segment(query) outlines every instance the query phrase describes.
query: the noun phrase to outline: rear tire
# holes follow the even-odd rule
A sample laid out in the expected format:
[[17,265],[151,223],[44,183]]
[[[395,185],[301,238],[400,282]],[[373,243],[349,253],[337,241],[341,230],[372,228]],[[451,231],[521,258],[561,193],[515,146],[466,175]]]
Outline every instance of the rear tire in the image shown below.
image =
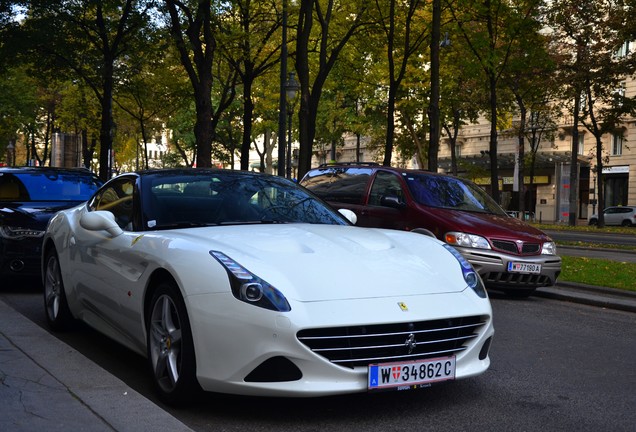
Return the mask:
[[621,225],[624,227],[631,227],[632,225],[632,223],[628,220],[624,220]]
[[69,330],[73,327],[74,319],[70,311],[68,304],[62,279],[58,256],[55,249],[51,249],[47,254],[45,259],[44,278],[44,303],[47,321],[50,328],[55,331],[64,331]]
[[147,322],[147,341],[148,359],[155,388],[159,396],[165,403],[175,406],[189,405],[201,391],[200,387],[196,378],[196,363],[194,346],[189,319],[185,305],[178,289],[173,282],[163,282],[152,295]]

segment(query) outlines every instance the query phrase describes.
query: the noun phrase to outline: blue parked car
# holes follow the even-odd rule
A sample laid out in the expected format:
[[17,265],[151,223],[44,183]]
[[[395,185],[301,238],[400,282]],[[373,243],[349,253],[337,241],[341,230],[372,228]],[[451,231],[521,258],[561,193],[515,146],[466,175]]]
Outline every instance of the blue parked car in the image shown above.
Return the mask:
[[102,183],[98,177],[87,169],[77,168],[31,167],[1,167],[0,172],[0,278],[11,276],[25,276],[40,277],[42,236],[50,219],[57,211],[72,207],[88,200]]

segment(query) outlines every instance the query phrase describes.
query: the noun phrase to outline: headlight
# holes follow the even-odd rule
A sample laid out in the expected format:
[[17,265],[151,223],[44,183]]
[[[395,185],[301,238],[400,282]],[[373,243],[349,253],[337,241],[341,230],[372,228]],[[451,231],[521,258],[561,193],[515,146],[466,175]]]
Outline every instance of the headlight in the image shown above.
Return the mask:
[[210,255],[220,262],[227,271],[229,276],[233,295],[238,299],[247,303],[267,309],[282,312],[289,312],[291,308],[288,302],[281,292],[262,279],[250,272],[235,261],[223,253],[218,251],[210,251]]
[[447,244],[442,244],[458,261],[462,270],[463,275],[466,282],[469,287],[474,290],[477,295],[482,298],[486,298],[487,294],[481,278],[468,261],[453,247]]
[[25,238],[39,238],[44,235],[44,231],[27,228],[16,227],[6,226],[0,226],[0,237],[13,240],[17,240]]
[[450,232],[445,234],[445,239],[446,243],[455,246],[476,248],[483,249],[491,249],[490,245],[487,240],[483,237],[477,235],[464,233],[460,232]]
[[556,244],[553,242],[545,242],[543,245],[541,253],[547,255],[556,255]]

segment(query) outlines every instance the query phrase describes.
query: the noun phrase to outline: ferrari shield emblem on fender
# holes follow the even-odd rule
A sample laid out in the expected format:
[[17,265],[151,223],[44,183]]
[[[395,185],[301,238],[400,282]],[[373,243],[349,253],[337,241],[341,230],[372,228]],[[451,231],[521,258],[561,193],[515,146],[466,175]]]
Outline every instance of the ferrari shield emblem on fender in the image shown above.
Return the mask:
[[402,311],[406,312],[408,311],[408,307],[407,307],[406,303],[402,302],[398,302],[398,305]]

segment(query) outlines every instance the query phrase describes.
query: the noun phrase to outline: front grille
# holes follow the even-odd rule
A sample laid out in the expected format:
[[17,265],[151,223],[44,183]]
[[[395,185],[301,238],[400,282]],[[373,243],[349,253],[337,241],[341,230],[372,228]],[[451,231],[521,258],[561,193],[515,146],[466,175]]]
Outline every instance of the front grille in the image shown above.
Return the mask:
[[536,254],[540,252],[540,245],[535,243],[524,243],[522,247],[522,253],[525,254]]
[[518,254],[518,250],[516,245],[514,242],[508,241],[497,240],[493,240],[492,243],[494,248],[497,249],[511,253],[516,255]]
[[328,328],[300,330],[297,335],[298,339],[315,353],[338,365],[351,368],[381,362],[405,361],[422,359],[455,354],[466,349],[467,342],[476,337],[480,327],[486,323],[487,317],[479,316],[470,316],[429,321]]
[[540,251],[540,244],[536,243],[522,243],[521,248],[521,252],[519,252],[516,242],[503,240],[492,240],[492,244],[494,248],[511,254],[518,255],[529,255],[538,254]]

